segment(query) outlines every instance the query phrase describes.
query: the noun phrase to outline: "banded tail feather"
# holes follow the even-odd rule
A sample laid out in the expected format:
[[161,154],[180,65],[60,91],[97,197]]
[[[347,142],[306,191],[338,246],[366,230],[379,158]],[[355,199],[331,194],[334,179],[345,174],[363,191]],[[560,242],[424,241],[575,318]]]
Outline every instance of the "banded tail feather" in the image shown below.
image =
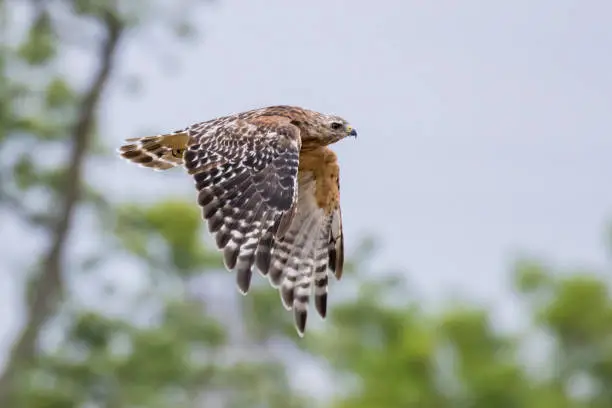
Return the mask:
[[171,133],[153,136],[138,137],[126,139],[125,142],[118,150],[119,155],[123,158],[144,167],[151,168],[155,170],[166,170],[183,164],[183,155],[187,147],[189,140],[189,134],[185,131],[179,131]]

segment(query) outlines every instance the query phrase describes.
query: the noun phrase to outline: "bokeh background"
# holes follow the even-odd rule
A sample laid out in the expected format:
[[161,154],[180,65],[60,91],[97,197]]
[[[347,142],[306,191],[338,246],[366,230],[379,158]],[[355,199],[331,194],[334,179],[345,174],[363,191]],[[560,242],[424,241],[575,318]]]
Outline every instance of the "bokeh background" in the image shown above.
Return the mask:
[[[64,408],[183,407],[341,407],[612,408],[612,234],[608,227],[612,212],[612,3],[605,1],[367,1],[355,0],[267,1],[0,0],[0,407]],[[343,214],[349,265],[344,279],[331,286],[330,315],[324,323],[312,315],[305,339],[298,338],[276,292],[259,275],[249,296],[238,296],[232,275],[225,271],[200,218],[192,181],[179,169],[158,174],[117,159],[113,150],[126,138],[169,131],[221,115],[274,104],[292,104],[344,116],[359,130],[359,138],[334,145],[341,162]]]

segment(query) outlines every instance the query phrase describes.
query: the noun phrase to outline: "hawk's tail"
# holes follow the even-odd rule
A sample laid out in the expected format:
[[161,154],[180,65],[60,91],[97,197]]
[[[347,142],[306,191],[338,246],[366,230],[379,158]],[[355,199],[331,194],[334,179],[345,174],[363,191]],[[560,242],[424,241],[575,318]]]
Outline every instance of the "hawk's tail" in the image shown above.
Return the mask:
[[144,167],[152,168],[156,170],[164,170],[184,164],[183,163],[183,154],[187,146],[189,139],[188,133],[183,131],[179,131],[162,135],[141,137],[126,139],[125,143],[118,150],[121,157]]

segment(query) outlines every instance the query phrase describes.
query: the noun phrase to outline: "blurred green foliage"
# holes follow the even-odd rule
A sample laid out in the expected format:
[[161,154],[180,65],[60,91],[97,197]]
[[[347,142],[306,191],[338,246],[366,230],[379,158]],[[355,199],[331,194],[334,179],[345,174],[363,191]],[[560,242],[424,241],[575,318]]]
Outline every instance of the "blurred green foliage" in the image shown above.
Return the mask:
[[[538,260],[520,260],[513,270],[515,302],[529,328],[523,332],[507,332],[495,324],[493,313],[475,304],[454,304],[438,311],[411,297],[401,273],[373,277],[366,262],[375,253],[374,240],[368,240],[353,254],[341,285],[333,283],[329,317],[323,325],[311,324],[304,340],[296,337],[289,314],[282,308],[277,292],[259,278],[247,297],[237,296],[232,277],[223,270],[219,254],[208,245],[200,214],[191,197],[171,197],[146,205],[109,200],[103,189],[81,175],[84,188],[77,207],[90,209],[95,226],[74,225],[71,233],[97,240],[90,253],[76,255],[65,252],[63,266],[52,305],[39,310],[33,308],[35,292],[48,272],[34,256],[23,266],[23,276],[30,276],[23,293],[27,306],[24,334],[14,344],[27,344],[28,332],[34,333],[35,347],[16,347],[10,355],[2,382],[11,386],[0,395],[3,406],[37,408],[96,407],[314,407],[591,408],[612,408],[612,302],[609,271],[559,271]],[[77,22],[81,27],[102,26],[110,13],[128,29],[167,24],[182,41],[194,35],[194,26],[183,16],[168,22],[156,3],[82,0],[59,2],[22,2],[32,15],[25,34],[0,46],[0,158],[0,212],[25,222],[24,234],[47,237],[51,246],[59,212],[57,203],[65,194],[74,131],[86,93],[61,66],[62,54],[71,41],[61,33]],[[90,287],[103,286],[106,267],[116,268],[123,261],[124,274],[145,276],[136,295],[114,288],[98,298],[99,308],[84,302],[73,282]],[[306,365],[322,363],[317,376],[326,377],[331,400],[321,399],[312,383],[293,384],[295,370]],[[88,135],[92,139],[86,159],[110,160],[102,129],[92,128]],[[4,17],[1,33],[23,31]],[[216,278],[223,281],[223,294],[211,293]],[[356,288],[356,296],[339,296],[343,288]],[[41,151],[54,153],[50,160],[39,160]],[[66,5],[71,12],[69,18],[57,11]],[[93,53],[101,43],[88,44]],[[132,35],[130,41],[147,41]],[[38,312],[44,323],[36,324]],[[15,381],[7,382],[9,370]]]
[[514,269],[515,289],[519,299],[515,305],[525,311],[524,317],[530,328],[522,334],[502,332],[493,322],[491,312],[471,305],[456,305],[437,313],[427,313],[416,303],[408,302],[404,305],[382,306],[381,301],[390,288],[375,281],[363,279],[359,283],[371,289],[367,295],[333,307],[329,323],[330,331],[318,334],[307,339],[312,352],[323,356],[336,372],[345,376],[348,391],[345,396],[337,397],[332,405],[336,407],[517,407],[577,407],[603,408],[612,406],[612,336],[610,274],[581,271],[571,274],[555,270],[533,260],[521,260]]

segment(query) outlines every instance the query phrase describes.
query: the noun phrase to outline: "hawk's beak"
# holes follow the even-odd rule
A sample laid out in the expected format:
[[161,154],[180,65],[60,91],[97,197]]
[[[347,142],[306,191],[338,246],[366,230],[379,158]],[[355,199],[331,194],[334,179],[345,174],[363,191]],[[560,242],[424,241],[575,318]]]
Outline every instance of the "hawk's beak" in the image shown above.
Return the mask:
[[356,138],[357,137],[357,133],[355,129],[351,126],[349,125],[348,124],[346,128],[347,132],[347,136],[351,136]]

